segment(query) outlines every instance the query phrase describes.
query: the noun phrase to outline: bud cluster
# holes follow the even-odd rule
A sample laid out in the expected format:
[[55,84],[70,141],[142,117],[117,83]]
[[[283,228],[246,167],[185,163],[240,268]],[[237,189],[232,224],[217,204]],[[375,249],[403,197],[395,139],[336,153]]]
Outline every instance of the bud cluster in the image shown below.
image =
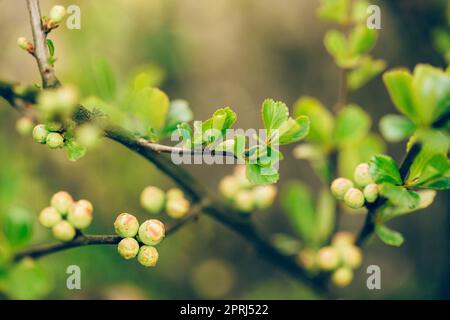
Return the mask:
[[355,168],[354,175],[354,182],[345,178],[338,178],[333,181],[331,185],[331,191],[337,200],[343,200],[347,206],[353,209],[360,209],[367,203],[373,203],[378,199],[379,193],[379,186],[374,182],[370,172],[370,166],[366,163],[361,163]]
[[277,190],[275,186],[271,185],[265,185],[255,186],[246,178],[246,171],[244,166],[237,166],[232,175],[225,176],[220,182],[219,187],[220,193],[227,199],[238,209],[243,212],[250,212],[256,209],[260,209],[261,210],[269,208],[273,203],[277,194]]
[[170,189],[166,192],[157,187],[153,186],[147,186],[142,192],[140,196],[140,200],[141,206],[149,212],[153,214],[158,214],[165,210],[168,216],[174,219],[179,219],[184,217],[188,214],[190,207],[190,202],[186,199],[185,195],[181,189],[175,188]]
[[360,248],[355,245],[355,238],[353,234],[345,231],[342,231],[335,234],[331,241],[331,245],[320,248],[318,251],[307,249],[302,250],[298,255],[299,262],[305,267],[311,270],[321,270],[333,273],[331,278],[334,284],[340,287],[344,287],[349,285],[353,278],[353,270],[358,268],[362,262],[362,254]]
[[145,267],[154,267],[157,263],[159,256],[157,249],[154,246],[160,243],[163,239],[165,235],[165,229],[164,225],[161,221],[154,219],[147,220],[140,225],[136,217],[128,213],[121,213],[116,219],[114,223],[115,230],[118,235],[123,238],[118,245],[118,252],[124,259],[128,260],[137,257],[138,262]]
[[62,241],[70,241],[74,239],[78,231],[89,227],[93,219],[93,205],[87,200],[74,201],[71,195],[64,191],[59,191],[52,196],[50,206],[43,209],[39,215],[39,221],[44,227],[51,228],[55,238]]
[[64,6],[58,5],[54,5],[51,9],[48,17],[43,17],[42,20],[43,27],[46,33],[48,33],[53,29],[57,28],[67,14],[67,12]]
[[42,144],[46,144],[50,149],[55,149],[64,147],[64,142],[65,140],[62,132],[60,132],[61,128],[55,125],[49,124],[51,125],[39,124],[33,128],[32,133],[33,139],[38,143]]

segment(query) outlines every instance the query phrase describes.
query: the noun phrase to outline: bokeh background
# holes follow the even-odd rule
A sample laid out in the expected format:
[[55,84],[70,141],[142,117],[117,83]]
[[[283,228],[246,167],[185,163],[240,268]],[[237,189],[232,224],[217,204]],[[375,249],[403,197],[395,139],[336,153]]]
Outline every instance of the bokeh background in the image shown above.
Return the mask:
[[[83,95],[97,94],[108,100],[111,88],[97,81],[98,65],[105,65],[116,76],[111,86],[123,91],[136,70],[152,70],[155,80],[172,99],[181,98],[188,100],[198,120],[204,119],[219,107],[230,106],[238,113],[237,128],[261,128],[260,105],[267,96],[291,105],[303,94],[314,96],[330,107],[336,103],[340,73],[323,45],[324,32],[334,26],[319,20],[315,14],[318,0],[125,0],[93,1],[88,0],[52,1],[41,0],[42,11],[47,12],[54,4],[78,4],[81,9],[81,30],[68,30],[64,25],[50,34],[56,46],[56,72],[63,83],[74,83],[82,89]],[[150,270],[142,267],[135,261],[125,261],[118,256],[114,246],[79,248],[52,255],[40,260],[50,279],[48,294],[42,298],[73,299],[97,298],[176,299],[186,298],[285,299],[318,298],[308,288],[265,261],[242,238],[203,215],[198,222],[185,227],[159,245],[160,261],[158,267]],[[37,213],[46,206],[52,194],[60,189],[69,191],[77,198],[89,198],[95,206],[95,221],[89,233],[112,233],[115,216],[121,212],[130,212],[143,219],[148,216],[139,205],[139,194],[146,185],[154,184],[166,189],[174,184],[143,159],[110,141],[103,141],[101,146],[76,163],[68,162],[63,152],[53,152],[17,134],[14,128],[18,115],[0,99],[0,215],[16,205]],[[388,299],[423,299],[450,298],[450,224],[448,192],[441,192],[431,208],[396,220],[393,226],[405,235],[406,241],[400,248],[389,247],[376,240],[364,252],[364,262],[351,286],[344,289],[331,288],[331,295],[336,298]],[[373,2],[382,8],[382,28],[378,44],[373,55],[387,61],[389,67],[404,66],[411,68],[421,61],[445,68],[445,60],[435,49],[432,39],[433,30],[446,25],[446,0],[379,0]],[[34,59],[17,48],[16,39],[20,36],[31,37],[25,1],[0,0],[0,78],[30,83],[40,82]],[[374,131],[378,132],[378,121],[383,114],[395,112],[380,78],[378,77],[350,97],[372,115]],[[289,147],[280,169],[282,185],[293,179],[300,179],[314,188],[320,184],[307,163],[294,158]],[[277,202],[270,210],[255,217],[258,228],[269,236],[274,233],[293,233]],[[216,190],[221,177],[233,171],[231,166],[191,166],[186,168],[212,190]],[[382,290],[370,291],[366,288],[366,266],[378,264],[382,271]],[[82,290],[69,291],[66,287],[66,268],[74,263],[82,269]],[[346,215],[341,229],[358,231],[363,221],[363,216]],[[49,232],[35,223],[32,244],[52,241]],[[399,161],[404,151],[404,144],[389,145],[389,153]]]

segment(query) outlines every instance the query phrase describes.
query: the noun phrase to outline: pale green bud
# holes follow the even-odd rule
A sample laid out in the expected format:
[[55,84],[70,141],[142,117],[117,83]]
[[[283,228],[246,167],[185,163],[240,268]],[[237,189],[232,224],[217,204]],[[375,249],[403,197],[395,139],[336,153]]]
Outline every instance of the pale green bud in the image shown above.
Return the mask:
[[155,214],[159,213],[163,210],[165,203],[165,196],[164,192],[160,189],[156,187],[152,186],[147,186],[142,192],[140,198],[141,206],[145,209],[151,213]]
[[138,255],[138,262],[142,265],[146,267],[154,267],[157,263],[159,256],[157,249],[151,246],[147,246],[145,245],[140,248]]
[[226,198],[231,199],[233,199],[239,190],[240,186],[237,180],[234,176],[224,176],[226,177],[222,178],[219,184],[219,190],[222,195]]
[[332,274],[332,282],[337,286],[341,287],[345,287],[349,285],[352,282],[353,278],[353,272],[352,270],[348,268],[343,267],[338,269]]
[[45,227],[50,228],[54,226],[62,220],[62,216],[61,215],[55,208],[51,207],[47,207],[42,210],[39,215],[39,222]]
[[36,126],[35,126],[32,133],[33,139],[37,142],[41,144],[45,144],[46,142],[47,137],[49,133],[45,126],[46,125],[40,124]]
[[184,217],[188,213],[190,208],[190,204],[189,201],[184,198],[176,198],[170,197],[167,202],[166,205],[166,211],[167,215],[175,219],[178,219]]
[[32,53],[34,50],[34,46],[29,40],[24,37],[20,37],[17,39],[17,43],[20,48],[29,52],[30,53]]
[[139,239],[141,242],[147,245],[155,245],[161,242],[165,235],[165,229],[164,225],[161,221],[154,219],[150,219],[141,224],[138,231]]
[[363,187],[374,182],[372,177],[370,173],[370,168],[369,164],[365,163],[361,163],[355,168],[354,175],[354,180],[358,186]]
[[73,200],[72,196],[68,193],[64,191],[62,191],[55,193],[52,197],[51,202],[51,206],[57,210],[58,212],[64,216],[67,215],[68,212],[74,201]]
[[347,192],[344,197],[344,201],[348,207],[355,209],[358,209],[363,207],[365,202],[364,194],[358,189],[354,188],[350,188]]
[[234,176],[240,188],[249,188],[253,185],[252,184],[248,179],[246,175],[246,166],[244,165],[237,165],[234,170]]
[[139,227],[139,223],[136,217],[130,214],[126,213],[121,213],[116,219],[114,223],[115,232],[120,236],[124,238],[129,237],[135,237],[138,232]]
[[376,184],[368,184],[364,189],[363,193],[367,202],[372,203],[376,201],[378,197],[379,193],[379,186]]
[[64,139],[62,135],[58,133],[54,132],[52,132],[47,135],[46,142],[49,148],[54,149],[60,148],[64,146]]
[[49,122],[45,124],[47,130],[52,132],[56,132],[61,130],[63,126],[61,123],[57,122]]
[[339,248],[339,251],[343,264],[349,267],[350,268],[355,269],[359,267],[361,265],[362,261],[362,254],[360,248],[357,247],[353,245],[346,245],[348,246],[343,246]]
[[338,247],[352,245],[355,243],[356,239],[355,235],[353,233],[346,231],[338,231],[333,237],[331,242],[333,246]]
[[73,204],[69,210],[68,216],[68,220],[75,228],[80,229],[84,229],[91,225],[93,218],[93,206],[89,201],[85,200],[79,200]]
[[167,199],[184,198],[184,194],[182,190],[178,188],[170,188],[166,193],[166,197]]
[[128,237],[121,240],[118,245],[118,252],[124,259],[128,260],[134,258],[138,254],[139,250],[139,245],[138,241],[133,238]]
[[250,191],[244,190],[237,192],[235,199],[234,198],[235,204],[237,209],[244,212],[249,212],[253,210],[254,206],[254,202],[253,193]]
[[335,198],[339,199],[337,200],[341,200],[345,197],[344,196],[349,189],[353,187],[353,183],[351,180],[344,178],[337,178],[332,182],[331,187],[331,191]]
[[49,14],[49,18],[54,22],[56,23],[60,23],[64,18],[66,15],[66,8],[60,5],[56,5],[52,7]]
[[316,253],[309,249],[304,249],[300,251],[297,256],[298,262],[307,269],[311,269],[315,267],[316,263]]
[[257,186],[252,190],[254,202],[256,207],[259,209],[265,209],[271,206],[273,203],[277,194],[277,188],[273,185],[265,185],[261,186]]
[[322,248],[317,252],[316,261],[317,263],[320,268],[327,271],[335,269],[338,266],[339,262],[339,256],[338,251],[334,248],[330,246],[327,246]]
[[34,124],[32,120],[30,118],[26,117],[21,117],[16,123],[16,129],[19,134],[23,136],[27,136],[31,134],[33,130]]
[[71,241],[75,237],[76,233],[76,231],[74,227],[68,222],[64,220],[60,221],[60,222],[53,226],[52,231],[55,238],[59,240],[67,242],[67,241]]

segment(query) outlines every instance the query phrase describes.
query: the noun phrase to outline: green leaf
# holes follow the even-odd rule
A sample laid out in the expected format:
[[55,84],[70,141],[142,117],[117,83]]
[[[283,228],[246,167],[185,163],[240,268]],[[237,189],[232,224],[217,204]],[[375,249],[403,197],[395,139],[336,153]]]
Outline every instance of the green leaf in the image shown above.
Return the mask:
[[331,143],[332,135],[333,134],[334,120],[333,116],[330,111],[325,108],[319,101],[311,97],[301,97],[294,105],[293,117],[297,117],[303,115],[307,116],[310,120],[310,130],[308,136],[305,138],[309,141],[325,144]]
[[393,204],[398,207],[405,208],[412,210],[417,208],[419,204],[420,200],[419,194],[416,192],[407,190],[407,189],[401,186],[398,186],[388,183],[381,184],[380,193],[382,195],[386,198]]
[[405,115],[414,122],[417,123],[418,118],[415,109],[414,103],[412,97],[412,88],[413,78],[409,71],[405,69],[397,69],[387,72],[383,75],[383,79],[392,100],[394,104],[399,111]]
[[347,77],[347,81],[349,89],[353,91],[359,89],[380,73],[386,68],[386,63],[382,60],[374,60],[370,57],[366,57],[361,60],[359,65],[349,73]]
[[301,243],[297,239],[290,236],[286,234],[276,234],[271,237],[271,239],[275,247],[285,254],[288,255],[296,255],[301,249]]
[[380,122],[379,127],[382,134],[385,139],[390,142],[400,142],[413,135],[416,129],[416,125],[407,118],[403,116],[399,115],[390,114],[383,117]]
[[344,34],[340,31],[334,30],[330,30],[325,34],[324,43],[325,47],[330,55],[334,57],[337,61],[344,58],[348,52],[348,47],[347,40]]
[[277,131],[279,135],[278,142],[281,145],[289,144],[300,140],[307,136],[310,126],[310,121],[308,117],[304,116],[300,116],[294,120],[293,118],[289,118],[281,125]]
[[55,49],[53,41],[49,39],[47,39],[47,44],[49,51],[50,57],[54,57]]
[[405,215],[429,207],[433,202],[436,195],[436,191],[432,190],[422,190],[417,192],[420,198],[419,203],[417,207],[413,209],[403,206],[395,206],[389,205],[382,208],[380,212],[380,222],[384,223],[393,219],[394,218]]
[[335,22],[343,24],[347,22],[349,17],[348,16],[350,5],[350,0],[321,0],[321,5],[318,10],[318,16],[324,20],[329,21]]
[[65,145],[67,157],[70,161],[76,161],[83,157],[86,153],[87,149],[83,146],[77,142],[73,140],[69,140],[71,141],[67,141]]
[[193,118],[193,113],[189,106],[188,102],[184,100],[172,100],[170,104],[166,119],[164,128],[162,131],[161,135],[165,136],[170,134],[177,129],[177,126],[181,123],[185,123],[190,122]]
[[397,185],[402,185],[402,180],[400,174],[399,169],[395,161],[391,157],[384,155],[376,155],[371,159],[369,163],[370,167],[370,172],[375,182],[379,184],[385,183],[385,182],[390,184]]
[[336,204],[334,198],[329,191],[327,187],[321,190],[319,196],[316,210],[316,216],[317,240],[319,245],[324,243],[329,237],[332,233],[334,229],[335,223],[335,214]]
[[6,239],[13,248],[21,247],[27,244],[31,238],[33,229],[33,215],[29,211],[18,207],[16,207],[9,210],[4,218],[4,222],[3,229]]
[[263,102],[262,109],[262,115],[264,126],[267,131],[267,136],[271,138],[272,130],[277,129],[288,119],[289,115],[289,111],[287,106],[282,102],[276,102],[271,99],[267,99]]
[[309,243],[313,240],[315,231],[315,210],[313,200],[310,192],[306,186],[299,182],[291,182],[283,187],[281,194],[281,203],[284,211],[287,215],[292,226],[303,241]]
[[117,93],[117,88],[116,77],[111,65],[107,59],[103,58],[93,58],[90,63],[87,64],[88,70],[83,73],[83,78],[86,85],[86,90],[88,94],[92,94],[97,96],[104,100],[110,101],[114,101],[116,97]]
[[398,247],[402,245],[404,241],[404,236],[403,238],[402,234],[387,227],[383,225],[377,224],[375,229],[376,233],[378,236],[385,244]]
[[225,139],[226,131],[231,128],[237,119],[236,113],[229,107],[225,107],[214,112],[211,118],[205,121],[202,125],[202,142],[208,144],[213,142],[219,139]]
[[369,29],[364,23],[355,27],[351,32],[349,38],[349,48],[350,54],[355,55],[359,55],[367,53],[373,48],[376,42],[377,38],[377,31],[374,29]]
[[275,169],[271,168],[267,168],[263,167],[258,164],[254,164],[248,163],[246,165],[247,170],[246,171],[246,175],[249,181],[254,184],[259,185],[272,184],[277,182],[279,178],[279,174],[278,173]]
[[341,147],[344,146],[349,146],[359,142],[368,134],[371,124],[371,120],[368,114],[364,111],[358,106],[354,105],[349,105],[340,111],[337,117],[336,124],[334,132],[334,138],[337,145]]

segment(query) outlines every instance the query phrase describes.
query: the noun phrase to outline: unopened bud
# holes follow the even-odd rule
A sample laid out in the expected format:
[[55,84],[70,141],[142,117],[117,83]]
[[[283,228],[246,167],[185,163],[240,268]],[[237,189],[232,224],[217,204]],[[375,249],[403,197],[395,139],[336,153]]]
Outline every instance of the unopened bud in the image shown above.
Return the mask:
[[157,263],[159,256],[157,249],[151,246],[147,246],[145,245],[140,248],[138,255],[138,262],[142,265],[146,267],[154,267]]
[[62,135],[58,133],[54,132],[52,132],[47,135],[46,142],[49,148],[53,149],[62,148],[64,145],[64,139]]
[[362,208],[364,206],[365,200],[363,193],[358,189],[354,188],[350,188],[347,192],[344,197],[344,202],[347,203],[345,204],[351,208],[356,209]]
[[74,227],[68,222],[64,220],[61,221],[55,225],[54,225],[52,229],[54,237],[59,240],[67,242],[67,241],[71,241],[75,236],[76,235],[76,231]]
[[374,182],[372,177],[370,173],[370,168],[369,164],[365,163],[361,163],[355,168],[354,175],[354,180],[358,186],[363,187]]
[[21,117],[16,123],[16,129],[19,134],[23,136],[27,136],[31,134],[33,130],[34,125],[32,120],[28,117]]
[[37,142],[41,144],[45,144],[46,142],[47,137],[49,133],[45,126],[46,125],[40,124],[36,126],[35,126],[32,133],[33,139]]
[[356,239],[354,234],[350,232],[346,231],[338,231],[333,237],[331,242],[333,246],[338,247],[352,245],[354,244]]
[[141,206],[145,209],[151,213],[156,214],[162,211],[164,207],[165,203],[165,196],[164,192],[160,189],[156,187],[152,186],[147,186],[142,192],[140,198]]
[[102,133],[100,129],[96,126],[91,124],[85,124],[76,129],[76,140],[85,147],[92,148],[96,146],[100,137]]
[[130,214],[126,213],[121,213],[116,219],[114,223],[115,232],[120,236],[124,238],[129,237],[135,237],[138,232],[139,227],[139,223],[136,217]]
[[235,200],[235,204],[237,209],[244,212],[248,212],[252,211],[254,207],[254,203],[253,194],[251,191],[243,190],[238,192],[234,200]]
[[343,267],[338,269],[333,273],[332,278],[332,282],[337,286],[341,287],[345,287],[349,285],[352,282],[353,278],[353,272],[351,269]]
[[166,209],[167,215],[175,219],[178,219],[183,217],[188,213],[190,208],[190,204],[189,201],[184,198],[176,198],[170,197],[167,202],[166,207]]
[[168,199],[183,198],[184,198],[184,194],[182,190],[178,188],[171,188],[166,192],[166,196]]
[[299,252],[297,257],[300,264],[306,268],[307,269],[313,269],[316,263],[316,254],[312,250],[306,249],[304,249]]
[[222,195],[226,198],[229,199],[233,199],[239,190],[239,184],[237,180],[234,176],[224,176],[226,177],[222,178],[219,184],[219,190]]
[[271,206],[273,203],[277,194],[277,189],[275,186],[271,185],[265,185],[263,186],[256,186],[253,190],[252,192],[255,205],[258,209],[265,209]]
[[150,246],[155,245],[162,241],[165,235],[165,229],[164,225],[161,221],[154,219],[149,219],[140,225],[138,233],[140,241],[145,244]]
[[68,193],[64,191],[62,191],[55,193],[52,197],[51,202],[51,206],[57,210],[58,212],[64,216],[67,215],[68,212],[74,201],[73,200],[72,196]]
[[45,227],[50,228],[54,226],[62,220],[62,216],[61,215],[55,208],[51,207],[47,207],[42,210],[39,215],[39,222]]
[[367,202],[372,203],[376,201],[378,197],[379,193],[379,186],[376,184],[372,184],[374,183],[370,184],[369,184],[365,187],[363,192],[366,200]]
[[332,270],[336,268],[338,266],[339,262],[339,256],[338,251],[334,248],[330,246],[328,246],[320,249],[317,253],[317,258],[316,256],[318,266],[322,269],[325,270]]
[[68,216],[68,220],[75,228],[80,229],[84,229],[88,227],[92,223],[93,217],[93,206],[89,201],[85,200],[81,200],[74,203],[69,210]]
[[52,7],[49,14],[49,18],[54,22],[58,24],[59,23],[63,20],[66,14],[66,8],[60,5],[56,5]]
[[353,187],[353,183],[351,180],[344,178],[337,178],[332,182],[331,187],[331,191],[334,196],[339,200],[343,200],[344,196],[349,189]]
[[138,254],[139,250],[139,243],[133,238],[128,237],[121,240],[118,245],[118,252],[124,259],[128,260],[134,258]]
[[33,53],[34,51],[34,46],[29,40],[24,37],[21,37],[17,39],[17,43],[20,48],[29,52],[29,53]]
[[346,246],[342,246],[339,250],[343,264],[347,266],[352,269],[356,269],[357,268],[361,265],[362,261],[362,255],[361,250],[357,247],[353,245],[350,245]]

